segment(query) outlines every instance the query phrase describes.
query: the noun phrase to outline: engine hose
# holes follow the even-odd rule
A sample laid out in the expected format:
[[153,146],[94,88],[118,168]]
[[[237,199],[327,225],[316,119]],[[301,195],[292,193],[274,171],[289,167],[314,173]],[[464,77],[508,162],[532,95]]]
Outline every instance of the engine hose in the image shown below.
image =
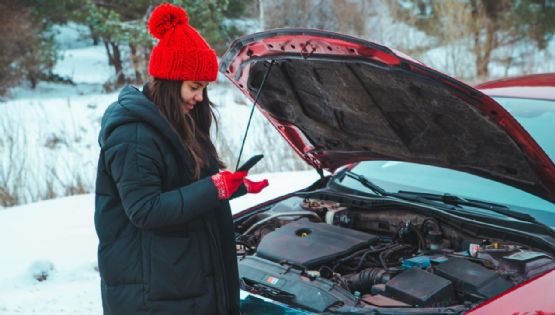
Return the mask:
[[357,251],[350,255],[346,257],[340,259],[338,262],[344,262],[349,260],[361,254],[372,253],[377,253],[394,247],[398,245],[399,244],[393,243],[392,244],[386,245],[382,247],[372,248],[368,249],[364,249]]
[[397,251],[413,248],[412,246],[403,244],[398,244],[398,245],[391,248],[387,250],[381,252],[378,257],[382,266],[385,270],[389,270],[389,268],[386,262],[387,258],[392,254]]
[[385,283],[390,280],[391,276],[387,271],[381,268],[369,268],[357,273],[344,276],[343,278],[347,283],[349,288],[352,292],[357,291],[363,294],[365,293],[369,293],[373,285],[378,284]]
[[[364,261],[369,254],[374,254],[386,251],[386,250],[393,249],[400,245],[396,243],[392,243],[381,247],[366,249],[361,250],[357,251],[350,255],[342,258],[338,260],[336,264],[334,265],[332,270],[335,271],[340,265],[341,267],[351,271],[357,271],[361,268]],[[362,256],[359,260],[359,262],[356,267],[349,267],[344,265],[344,263],[362,254]]]

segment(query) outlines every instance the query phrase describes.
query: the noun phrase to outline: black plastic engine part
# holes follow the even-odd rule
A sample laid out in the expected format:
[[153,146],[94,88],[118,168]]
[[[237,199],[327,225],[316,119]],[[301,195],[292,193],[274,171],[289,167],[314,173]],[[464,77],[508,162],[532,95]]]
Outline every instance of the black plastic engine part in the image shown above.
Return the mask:
[[497,273],[482,266],[464,259],[456,258],[449,258],[449,260],[437,266],[435,273],[452,281],[455,285],[455,289],[461,293],[466,298],[472,299],[472,297],[481,298],[489,298],[495,296],[512,287],[513,283],[500,277]]
[[540,274],[547,271],[555,268],[555,261],[545,254],[540,252],[526,251],[521,251],[503,257],[501,260],[501,265],[504,265],[506,269],[515,269],[519,271],[517,272],[525,277],[522,280],[530,278]]
[[240,278],[243,282],[241,287],[245,290],[254,289],[260,294],[290,305],[295,305],[313,312],[321,313],[333,305],[355,306],[358,301],[350,292],[331,281],[320,277],[310,280],[302,274],[302,271],[293,268],[289,268],[255,256],[248,256],[243,259],[238,260],[239,274]]
[[412,268],[396,276],[386,283],[384,295],[415,306],[443,306],[447,305],[453,300],[455,293],[453,285],[451,281],[428,272],[417,268]]
[[398,308],[406,307],[410,307],[410,305],[400,301],[381,295],[373,295],[367,294],[362,297],[362,301],[367,303],[371,305],[382,307],[400,307]]
[[391,279],[391,275],[382,268],[371,268],[360,271],[362,272],[347,275],[343,277],[346,281],[348,283],[349,289],[353,292],[357,291],[363,294],[371,292],[372,286],[376,284],[381,284],[385,283]]
[[370,234],[323,223],[314,223],[303,217],[302,219],[288,224],[266,235],[259,244],[256,255],[277,262],[286,261],[298,265],[302,265],[308,268],[315,267],[330,261],[337,257],[343,256],[365,247],[378,239],[378,237]]

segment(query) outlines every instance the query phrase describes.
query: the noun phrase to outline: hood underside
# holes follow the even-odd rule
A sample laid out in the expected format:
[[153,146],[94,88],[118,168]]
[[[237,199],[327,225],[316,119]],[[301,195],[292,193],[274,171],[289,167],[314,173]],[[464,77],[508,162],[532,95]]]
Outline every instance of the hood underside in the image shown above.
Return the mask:
[[316,168],[332,170],[348,163],[365,160],[397,160],[431,165],[464,171],[511,185],[552,201],[555,200],[555,166],[531,137],[506,111],[491,98],[468,86],[410,59],[400,57],[388,48],[347,36],[315,30],[285,29],[254,34],[236,41],[222,59],[220,70],[252,100],[258,95],[257,106],[304,160]]

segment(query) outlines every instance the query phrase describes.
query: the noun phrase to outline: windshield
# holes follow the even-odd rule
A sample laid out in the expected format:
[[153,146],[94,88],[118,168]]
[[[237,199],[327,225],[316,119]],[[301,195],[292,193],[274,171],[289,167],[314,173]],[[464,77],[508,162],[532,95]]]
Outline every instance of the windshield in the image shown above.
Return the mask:
[[543,149],[553,162],[555,160],[555,143],[552,136],[555,132],[555,101],[526,99],[499,97],[494,97],[494,99],[506,109],[529,133]]
[[[390,161],[365,161],[357,164],[351,171],[362,175],[389,192],[397,192],[401,190],[435,193],[447,193],[463,197],[487,201],[506,205],[517,211],[528,213],[537,219],[551,226],[555,226],[555,204],[513,187],[463,172],[437,167],[406,162]],[[495,99],[508,110],[523,126],[530,133],[553,161],[555,156],[555,143],[550,136],[555,132],[555,102],[543,100],[537,100],[506,98]],[[349,188],[365,192],[372,193],[370,189],[350,177],[337,178],[338,183]]]

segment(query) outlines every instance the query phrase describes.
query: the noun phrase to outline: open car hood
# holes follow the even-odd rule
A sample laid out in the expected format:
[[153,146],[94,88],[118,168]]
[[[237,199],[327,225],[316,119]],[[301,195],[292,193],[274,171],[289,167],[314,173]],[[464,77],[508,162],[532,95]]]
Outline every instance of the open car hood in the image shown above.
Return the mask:
[[220,70],[253,102],[258,95],[257,106],[303,159],[316,168],[332,171],[345,164],[365,160],[398,160],[431,165],[463,171],[511,185],[551,201],[555,201],[555,165],[533,139],[512,116],[490,97],[465,84],[425,66],[409,57],[404,57],[386,47],[349,36],[319,30],[294,28],[267,31],[243,37],[235,41],[221,59]]

